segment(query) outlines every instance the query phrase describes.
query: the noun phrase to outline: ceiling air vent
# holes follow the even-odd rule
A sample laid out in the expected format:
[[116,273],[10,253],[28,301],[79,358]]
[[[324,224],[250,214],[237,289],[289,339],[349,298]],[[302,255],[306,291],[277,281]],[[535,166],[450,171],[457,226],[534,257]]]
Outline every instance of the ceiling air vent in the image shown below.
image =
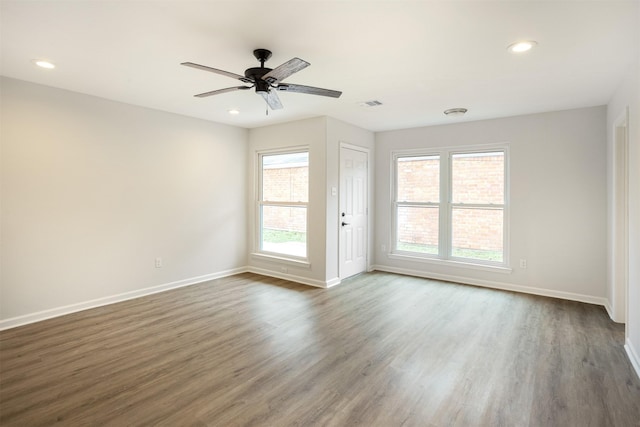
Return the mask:
[[382,104],[380,101],[376,100],[369,100],[371,101],[367,101],[359,103],[360,106],[365,108],[374,107],[382,105]]

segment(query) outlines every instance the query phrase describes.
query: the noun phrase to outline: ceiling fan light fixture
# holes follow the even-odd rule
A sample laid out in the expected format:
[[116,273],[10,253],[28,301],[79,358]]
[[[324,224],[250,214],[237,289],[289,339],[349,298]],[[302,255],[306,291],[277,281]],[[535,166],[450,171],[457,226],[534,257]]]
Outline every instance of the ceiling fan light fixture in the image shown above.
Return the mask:
[[452,108],[444,111],[444,114],[449,117],[459,117],[464,116],[464,115],[468,110],[465,108]]
[[515,53],[521,53],[526,52],[530,50],[537,45],[537,42],[532,40],[528,40],[524,41],[521,41],[510,44],[507,48],[510,52]]
[[270,88],[269,84],[265,81],[258,79],[256,79],[255,84],[255,92],[260,93],[258,92],[263,92],[267,93],[270,92]]

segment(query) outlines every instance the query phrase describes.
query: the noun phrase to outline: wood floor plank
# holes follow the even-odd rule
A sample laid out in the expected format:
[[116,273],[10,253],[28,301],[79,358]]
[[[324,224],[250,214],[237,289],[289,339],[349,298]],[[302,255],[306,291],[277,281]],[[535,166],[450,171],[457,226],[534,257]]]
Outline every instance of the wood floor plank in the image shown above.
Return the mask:
[[297,426],[640,426],[640,383],[623,351],[624,326],[611,322],[602,307],[378,272],[353,277],[334,289],[318,289],[248,273],[131,300],[0,332],[0,426],[98,425]]

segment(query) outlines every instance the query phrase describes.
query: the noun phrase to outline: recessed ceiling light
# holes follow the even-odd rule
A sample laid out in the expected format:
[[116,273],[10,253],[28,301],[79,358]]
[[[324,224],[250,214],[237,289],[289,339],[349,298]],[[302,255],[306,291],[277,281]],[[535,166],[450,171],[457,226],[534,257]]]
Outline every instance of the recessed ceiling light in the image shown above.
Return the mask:
[[232,109],[228,110],[228,113],[232,115],[236,115],[240,114],[240,111],[237,109]]
[[52,63],[48,61],[36,59],[33,60],[33,61],[36,66],[47,69],[54,69],[55,67],[56,66]]
[[444,114],[450,117],[463,116],[468,110],[465,108],[452,108],[444,111]]
[[530,50],[537,45],[537,42],[532,40],[527,40],[529,41],[520,41],[512,44],[508,46],[508,50],[513,53],[520,53],[525,52]]

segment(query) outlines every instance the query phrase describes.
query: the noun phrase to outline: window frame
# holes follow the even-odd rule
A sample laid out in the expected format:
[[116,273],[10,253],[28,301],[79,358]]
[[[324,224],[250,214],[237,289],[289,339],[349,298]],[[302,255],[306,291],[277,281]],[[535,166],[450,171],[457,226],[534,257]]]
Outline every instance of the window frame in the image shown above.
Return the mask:
[[[477,146],[445,147],[402,150],[391,151],[391,225],[389,246],[390,250],[388,254],[389,258],[409,259],[438,264],[464,266],[492,271],[501,270],[510,272],[509,247],[509,232],[510,228],[509,215],[510,200],[509,149],[508,143]],[[430,254],[397,249],[398,237],[398,208],[407,204],[398,200],[398,159],[408,157],[427,157],[429,156],[439,156],[440,162],[440,203],[431,205],[439,205],[439,219],[438,254]],[[502,205],[477,203],[453,203],[452,185],[453,161],[453,155],[469,154],[494,153],[502,152],[504,156],[504,192]],[[453,210],[457,207],[481,209],[502,209],[503,217],[503,234],[502,261],[491,261],[453,256]]]
[[[310,188],[309,175],[307,181],[307,202],[295,201],[265,201],[263,197],[263,157],[291,154],[297,154],[306,153],[308,157],[307,168],[310,167],[311,160],[310,151],[308,146],[298,146],[280,149],[266,150],[256,151],[256,157],[257,161],[256,165],[257,177],[256,183],[255,216],[254,251],[254,255],[258,255],[262,257],[295,263],[308,264],[309,256],[309,220],[308,222]],[[299,256],[291,254],[266,250],[262,249],[263,233],[263,217],[262,213],[265,206],[276,207],[280,207],[305,208],[305,256]]]

